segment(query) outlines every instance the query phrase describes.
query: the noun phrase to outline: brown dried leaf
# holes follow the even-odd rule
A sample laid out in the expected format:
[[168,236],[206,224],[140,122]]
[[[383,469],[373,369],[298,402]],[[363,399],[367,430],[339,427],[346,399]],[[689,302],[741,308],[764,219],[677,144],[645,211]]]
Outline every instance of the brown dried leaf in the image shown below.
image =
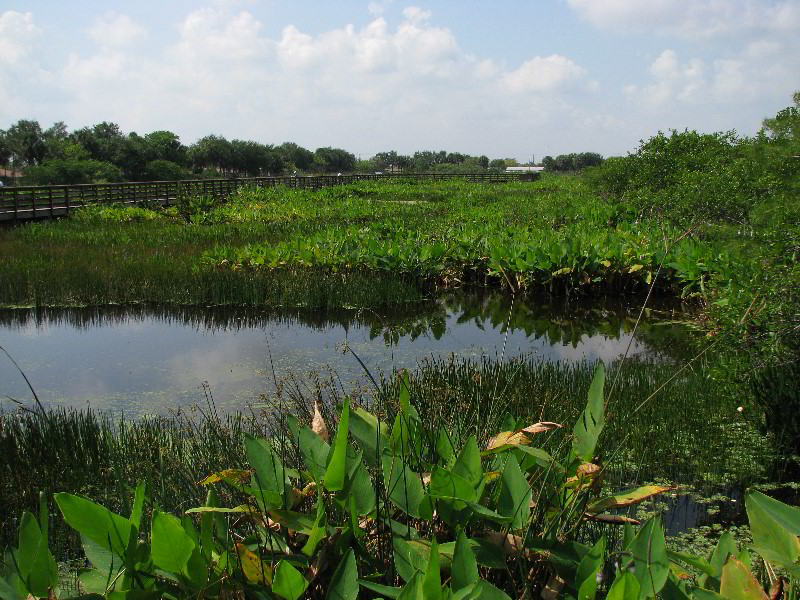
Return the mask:
[[551,422],[538,422],[520,430],[530,435],[534,435],[540,433],[563,427],[562,425],[557,423]]
[[329,433],[326,425],[320,410],[319,402],[317,399],[314,404],[314,415],[312,419],[312,431],[318,435],[321,439],[327,443],[329,440]]
[[589,520],[612,524],[618,524],[622,525],[627,524],[639,525],[642,523],[635,519],[621,515],[603,514],[595,514],[587,512],[583,516]]

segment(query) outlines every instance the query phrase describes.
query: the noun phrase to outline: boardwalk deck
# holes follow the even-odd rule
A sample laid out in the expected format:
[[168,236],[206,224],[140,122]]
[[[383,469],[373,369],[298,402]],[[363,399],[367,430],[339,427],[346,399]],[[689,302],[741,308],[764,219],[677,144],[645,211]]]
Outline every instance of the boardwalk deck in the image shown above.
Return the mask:
[[431,181],[457,179],[480,183],[495,183],[532,180],[531,174],[503,173],[478,173],[474,174],[380,174],[332,175],[293,177],[269,177],[203,180],[165,181],[72,185],[0,187],[0,222],[15,222],[38,219],[47,219],[67,215],[73,209],[89,204],[128,204],[159,203],[163,205],[173,204],[183,195],[202,195],[225,199],[239,188],[246,186],[266,187],[283,186],[294,188],[314,189],[363,181],[377,181],[406,179]]

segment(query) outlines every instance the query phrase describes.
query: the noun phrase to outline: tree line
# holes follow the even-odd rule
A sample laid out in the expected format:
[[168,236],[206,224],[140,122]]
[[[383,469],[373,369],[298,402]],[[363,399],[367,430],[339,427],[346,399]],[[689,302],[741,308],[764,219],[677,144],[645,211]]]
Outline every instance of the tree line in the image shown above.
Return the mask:
[[[489,159],[486,155],[476,156],[454,152],[424,150],[405,155],[392,151],[380,152],[367,159],[357,159],[354,154],[340,148],[324,147],[312,151],[292,142],[275,145],[263,144],[252,140],[228,139],[219,135],[208,135],[187,146],[172,131],[160,130],[141,135],[135,132],[124,133],[116,123],[104,122],[70,131],[64,122],[57,122],[45,130],[36,120],[22,119],[0,133],[0,176],[8,182],[28,184],[71,184],[122,181],[146,181],[194,178],[245,177],[322,173],[423,172],[463,172],[502,171],[519,163],[512,158]],[[603,161],[598,154],[584,153],[572,156],[571,168],[561,168],[563,157],[545,157],[553,163],[548,170],[575,170],[598,163],[585,158],[591,156]]]

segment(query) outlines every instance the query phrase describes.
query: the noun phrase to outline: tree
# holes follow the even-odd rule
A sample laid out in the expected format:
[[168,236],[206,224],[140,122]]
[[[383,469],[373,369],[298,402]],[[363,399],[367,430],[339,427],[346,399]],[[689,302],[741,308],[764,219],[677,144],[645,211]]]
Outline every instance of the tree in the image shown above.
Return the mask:
[[52,185],[98,183],[118,181],[122,180],[122,172],[117,166],[104,162],[91,159],[85,160],[63,159],[50,159],[39,165],[35,165],[26,169],[24,179],[26,183],[34,185]]
[[351,172],[355,170],[356,160],[354,155],[342,149],[326,147],[316,149],[314,156],[314,161],[321,172],[329,173],[336,172]]
[[13,166],[30,166],[39,164],[47,157],[47,147],[43,132],[38,122],[34,120],[27,120],[23,119],[11,126],[5,133],[6,142],[10,156],[9,159]]
[[254,141],[234,140],[230,143],[231,149],[231,166],[238,173],[242,173],[251,177],[255,177],[266,174],[276,174],[283,171],[283,161],[278,153],[270,146],[264,145]]
[[230,142],[222,136],[218,136],[212,134],[202,138],[190,146],[187,152],[187,156],[192,166],[198,169],[213,168],[223,172],[230,168],[232,159],[232,150]]
[[85,148],[93,159],[118,165],[123,162],[125,153],[126,139],[118,125],[111,122],[102,122],[90,128],[86,127],[73,132],[72,137]]
[[506,161],[503,159],[494,159],[489,162],[488,168],[496,170],[505,170],[506,166]]
[[187,148],[182,144],[178,135],[172,132],[164,130],[160,130],[149,133],[144,136],[144,144],[145,154],[148,161],[163,160],[172,162],[182,166],[187,164]]
[[168,181],[186,179],[191,176],[190,171],[179,164],[168,160],[158,159],[147,163],[143,171],[144,179],[148,181]]
[[314,153],[302,147],[295,143],[290,142],[286,142],[275,148],[284,164],[291,164],[304,171],[310,169],[314,162]]
[[485,169],[489,167],[489,165],[490,161],[488,157],[484,155],[481,155],[477,160],[477,164],[481,167]]

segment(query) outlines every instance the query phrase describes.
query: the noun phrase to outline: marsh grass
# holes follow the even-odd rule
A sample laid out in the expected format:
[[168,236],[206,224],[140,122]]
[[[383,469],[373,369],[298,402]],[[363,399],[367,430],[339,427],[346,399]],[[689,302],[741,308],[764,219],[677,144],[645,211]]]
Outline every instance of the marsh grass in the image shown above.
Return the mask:
[[[15,528],[14,516],[35,505],[39,492],[67,491],[84,495],[125,514],[127,498],[138,480],[150,480],[156,504],[173,513],[203,503],[205,490],[195,483],[206,475],[226,468],[245,467],[243,433],[286,437],[286,414],[296,414],[301,422],[310,422],[314,400],[320,401],[326,420],[333,428],[345,391],[333,373],[309,384],[293,376],[277,382],[275,394],[254,403],[250,412],[217,417],[211,401],[206,407],[176,413],[170,417],[127,419],[87,410],[53,409],[44,414],[23,411],[0,416],[0,501],[3,517],[0,544],[8,542]],[[742,485],[763,479],[771,450],[746,417],[735,411],[742,399],[731,395],[729,388],[711,380],[702,365],[672,383],[646,407],[630,417],[633,407],[675,372],[671,365],[629,361],[617,385],[600,446],[600,462],[613,458],[606,466],[606,482],[615,489],[658,479],[696,485]],[[572,424],[583,407],[594,366],[587,364],[564,365],[527,360],[484,360],[432,360],[421,363],[409,376],[410,399],[431,432],[440,425],[452,433],[456,444],[474,432],[483,444],[489,432],[500,430],[511,413],[525,422],[546,420]],[[400,394],[402,374],[398,373],[372,388],[346,390],[353,400],[382,415],[390,414]],[[63,557],[80,556],[78,541],[57,518],[50,539]],[[570,444],[565,432],[556,432],[541,440],[542,447],[556,455]],[[629,432],[622,452],[613,452]]]
[[[656,265],[663,261],[663,236],[676,237],[680,232],[657,222],[639,222],[591,191],[576,177],[548,177],[539,182],[487,185],[460,182],[363,184],[318,190],[244,189],[228,203],[203,208],[202,218],[185,220],[175,207],[160,210],[132,207],[88,207],[63,220],[0,228],[0,306],[70,306],[146,302],[207,305],[222,304],[325,307],[398,305],[417,301],[436,288],[472,284],[539,290],[554,294],[595,292],[634,293],[644,291]],[[729,266],[712,245],[685,239],[668,258],[679,267],[665,270],[656,287],[664,293],[679,293]]]

